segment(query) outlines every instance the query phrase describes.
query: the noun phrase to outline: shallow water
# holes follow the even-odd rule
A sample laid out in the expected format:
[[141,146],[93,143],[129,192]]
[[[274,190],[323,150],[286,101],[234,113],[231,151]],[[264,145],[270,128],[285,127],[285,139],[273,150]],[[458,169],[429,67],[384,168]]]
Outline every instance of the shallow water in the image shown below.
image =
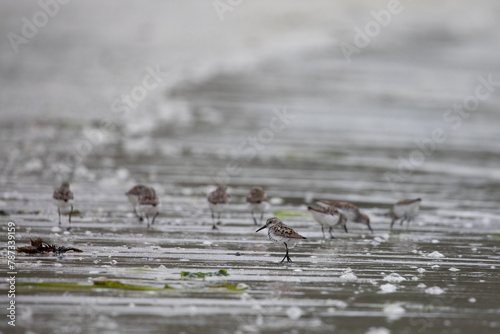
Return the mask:
[[[98,130],[99,108],[74,119],[55,107],[51,117],[16,118],[11,105],[23,106],[27,101],[10,100],[1,104],[9,116],[1,125],[0,170],[0,209],[8,215],[0,217],[2,222],[15,221],[18,247],[39,236],[49,242],[81,248],[83,253],[37,256],[17,254],[16,300],[18,321],[14,332],[3,320],[0,327],[5,333],[136,333],[140,332],[197,333],[471,333],[497,333],[499,325],[500,199],[499,94],[495,93],[455,130],[443,120],[443,112],[475,91],[479,76],[498,75],[494,35],[485,34],[478,21],[490,26],[498,25],[494,2],[482,10],[475,9],[469,36],[431,20],[450,9],[443,5],[429,17],[417,13],[395,33],[384,35],[348,67],[334,42],[265,58],[252,66],[215,71],[203,80],[184,82],[158,93],[141,109],[116,122],[117,127],[86,151],[84,131]],[[290,251],[293,263],[279,264],[285,250],[269,241],[265,231],[257,233],[244,199],[252,185],[262,185],[272,199],[268,218],[275,213],[307,239]],[[374,235],[361,225],[349,224],[349,234],[337,229],[334,240],[323,240],[320,228],[306,210],[314,198],[344,199],[358,204],[371,218]],[[160,215],[151,229],[136,221],[124,194],[137,181],[154,186],[161,200]],[[383,175],[399,173],[399,156],[407,159],[436,128],[443,128],[449,136],[399,183],[390,185]],[[67,215],[59,229],[51,194],[60,177],[70,175],[76,210],[72,233],[66,232]],[[398,226],[390,233],[387,210],[397,199],[422,197],[422,211],[410,226]],[[217,231],[213,231],[206,196],[220,180],[228,183],[232,200]],[[88,287],[103,279],[157,289],[137,290]],[[225,269],[229,275],[193,279],[180,277],[182,271],[212,273]],[[277,114],[286,110],[291,117],[283,129],[270,131]],[[57,174],[58,168],[74,167],[68,153],[80,152],[78,165],[65,175]],[[79,284],[82,288],[39,286],[35,283]],[[117,42],[99,40],[105,50],[121,49]],[[450,22],[453,28],[467,13],[465,6]],[[111,101],[117,92],[100,92],[97,99]],[[411,25],[426,17],[432,23],[416,30]],[[2,237],[2,265],[6,267],[6,248]],[[84,83],[75,81],[70,88],[80,92]],[[90,65],[90,73],[102,74],[100,66]],[[130,53],[129,63],[141,58]],[[45,99],[62,106],[49,95]],[[75,52],[65,45],[62,52]],[[125,91],[135,82],[130,78]],[[68,9],[69,18],[77,13]],[[4,292],[0,301],[7,304]]]

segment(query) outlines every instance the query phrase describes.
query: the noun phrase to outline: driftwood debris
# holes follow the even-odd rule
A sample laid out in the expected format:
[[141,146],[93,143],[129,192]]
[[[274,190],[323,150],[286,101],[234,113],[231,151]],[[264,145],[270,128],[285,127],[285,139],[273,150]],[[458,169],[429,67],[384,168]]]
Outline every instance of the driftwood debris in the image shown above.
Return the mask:
[[79,252],[83,252],[82,250],[72,247],[60,246],[53,244],[52,245],[45,242],[40,238],[38,238],[35,240],[30,239],[31,243],[29,246],[17,247],[17,251],[20,252],[31,254],[49,253],[52,252],[58,254],[64,253],[70,251]]

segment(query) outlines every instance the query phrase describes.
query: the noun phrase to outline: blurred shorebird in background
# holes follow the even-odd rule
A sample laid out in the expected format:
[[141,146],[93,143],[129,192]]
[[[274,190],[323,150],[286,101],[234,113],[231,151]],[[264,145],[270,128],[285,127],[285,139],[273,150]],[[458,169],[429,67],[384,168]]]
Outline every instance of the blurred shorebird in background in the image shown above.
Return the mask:
[[214,217],[214,212],[218,213],[217,223],[220,223],[220,216],[228,202],[227,187],[226,185],[218,185],[217,189],[213,191],[209,194],[207,199],[209,203],[213,224],[212,229],[217,229],[216,223]]
[[155,220],[158,215],[158,210],[159,200],[154,189],[143,185],[137,185],[132,188],[125,194],[128,198],[133,207],[134,213],[141,223],[143,220],[143,215],[146,216],[148,227],[150,227],[149,216],[154,216],[150,225],[154,224]]
[[414,218],[418,212],[421,202],[421,197],[416,199],[407,199],[399,201],[395,204],[389,214],[392,219],[390,227],[391,231],[394,224],[397,220],[401,219],[400,224],[401,226],[405,220],[408,222],[407,229],[410,223]]
[[308,211],[312,213],[313,217],[321,226],[323,237],[326,238],[324,230],[325,226],[329,229],[329,233],[332,239],[334,239],[332,232],[333,227],[339,226],[343,227],[346,233],[348,233],[347,227],[346,225],[347,221],[347,217],[341,212],[333,207],[320,206],[316,207],[308,207]]
[[63,182],[60,187],[55,189],[53,195],[53,199],[55,200],[58,211],[59,221],[59,225],[61,225],[61,211],[69,207],[70,207],[69,216],[69,225],[68,230],[71,230],[71,216],[73,209],[73,201],[74,197],[73,193],[69,188],[69,182]]
[[[255,225],[261,224],[263,216],[269,205],[267,200],[269,200],[267,195],[260,186],[253,186],[249,194],[247,195],[246,200],[249,204],[251,212],[252,217]],[[260,219],[258,224],[254,214],[255,213],[260,213]]]
[[347,217],[348,221],[352,221],[354,223],[358,223],[366,225],[373,234],[373,231],[370,225],[370,218],[366,215],[362,213],[357,206],[353,204],[348,202],[328,200],[316,200],[317,203],[324,206],[334,207],[335,208],[342,213]]

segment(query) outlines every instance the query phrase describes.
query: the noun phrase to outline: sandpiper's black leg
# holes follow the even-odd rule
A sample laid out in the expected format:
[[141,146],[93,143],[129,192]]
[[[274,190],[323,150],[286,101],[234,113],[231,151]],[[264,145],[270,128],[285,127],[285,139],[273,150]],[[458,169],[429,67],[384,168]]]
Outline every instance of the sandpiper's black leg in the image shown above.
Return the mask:
[[396,219],[397,218],[393,218],[393,219],[390,226],[390,230],[392,231],[394,223],[395,223]]
[[346,224],[344,224],[344,229],[347,234],[348,232],[348,230]]
[[371,227],[369,223],[368,225],[367,225],[372,234],[374,233],[373,229]]
[[212,209],[211,208],[211,213],[213,224],[212,229],[217,229],[217,227],[215,223],[214,213]]
[[286,254],[284,257],[280,262],[281,263],[283,263],[287,256]]
[[285,242],[286,250],[286,254],[287,262],[292,262],[291,258],[289,257],[289,253],[288,248],[286,243]]
[[405,220],[407,220],[407,216],[403,216],[403,217],[400,222],[400,226],[402,226]]
[[406,229],[409,230],[409,226],[412,220],[413,220],[413,216],[410,216],[407,220],[407,225]]
[[153,217],[151,225],[153,225],[155,221],[156,218],[159,214],[157,211],[154,217]]
[[59,222],[59,227],[61,224],[61,214],[60,209],[58,206],[58,210]]
[[70,207],[69,220],[69,228],[68,226],[67,231],[71,231],[72,230],[71,221],[71,217],[73,210],[73,206],[71,203]]
[[280,263],[283,263],[286,258],[287,260],[287,262],[292,262],[292,261],[289,256],[288,248],[286,243],[284,243],[286,248],[286,253],[284,257]]
[[147,228],[149,228],[150,227],[149,216],[146,212],[146,216],[145,214],[147,223]]
[[251,214],[255,225],[259,225],[258,224],[255,217],[254,216],[254,212],[252,209]]
[[330,227],[329,229],[329,233],[331,237],[331,239],[335,239],[335,238],[332,233],[333,227]]
[[136,211],[136,207],[134,205],[134,211],[136,215],[136,217],[140,220],[138,221],[142,223],[144,219],[144,218],[141,214],[140,215],[138,211]]
[[136,209],[136,206],[133,206],[133,211],[136,217],[139,219],[140,217]]

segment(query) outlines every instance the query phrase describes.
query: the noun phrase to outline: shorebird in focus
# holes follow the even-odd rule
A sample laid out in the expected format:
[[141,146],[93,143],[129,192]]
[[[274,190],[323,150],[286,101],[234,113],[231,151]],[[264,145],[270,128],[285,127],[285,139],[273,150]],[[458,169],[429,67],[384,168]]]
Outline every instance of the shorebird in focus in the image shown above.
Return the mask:
[[297,233],[291,228],[284,224],[279,218],[274,217],[268,219],[265,225],[260,228],[255,232],[258,232],[267,227],[269,239],[278,244],[284,244],[286,248],[286,253],[284,257],[280,263],[283,263],[286,258],[288,262],[293,262],[289,256],[289,248],[293,248],[299,241],[306,238],[302,236]]
[[318,207],[308,207],[308,211],[312,213],[313,217],[321,226],[323,237],[326,238],[324,230],[325,227],[328,227],[331,238],[334,239],[332,232],[333,227],[338,226],[342,226],[347,234],[348,232],[346,224],[347,222],[347,217],[340,211],[333,207],[320,206]]
[[217,229],[214,217],[214,212],[218,213],[217,223],[220,223],[220,216],[228,202],[227,187],[226,185],[218,185],[217,189],[213,191],[208,195],[208,199],[209,205],[211,212],[213,224],[212,229]]
[[421,197],[416,199],[407,199],[399,201],[394,205],[390,214],[392,220],[390,228],[392,230],[394,223],[399,219],[401,219],[400,224],[401,226],[405,220],[408,222],[407,229],[410,223],[416,215],[418,213],[421,202]]
[[335,208],[346,216],[348,220],[354,223],[360,223],[366,225],[372,233],[374,233],[370,225],[370,218],[366,215],[360,212],[359,208],[355,205],[351,203],[347,202],[328,200],[316,200],[317,203],[323,206],[329,206]]
[[263,218],[264,213],[268,207],[268,200],[269,200],[267,195],[260,186],[253,186],[249,194],[247,195],[246,200],[249,204],[251,209],[251,214],[255,225],[259,225],[254,215],[254,212],[261,214],[259,223],[261,223]]
[[61,224],[61,209],[65,209],[70,206],[69,217],[69,225],[68,230],[71,230],[71,216],[73,209],[73,201],[74,197],[73,193],[69,188],[69,182],[63,182],[60,187],[54,190],[53,197],[56,203],[58,209],[59,223],[59,227]]

